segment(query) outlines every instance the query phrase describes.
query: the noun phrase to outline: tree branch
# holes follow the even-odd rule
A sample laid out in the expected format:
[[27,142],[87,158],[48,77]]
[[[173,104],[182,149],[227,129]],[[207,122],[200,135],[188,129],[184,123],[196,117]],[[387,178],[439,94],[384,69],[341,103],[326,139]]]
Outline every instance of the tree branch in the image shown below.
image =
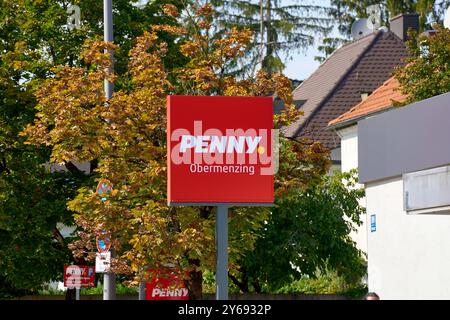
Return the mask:
[[65,245],[64,238],[61,234],[59,230],[55,227],[52,231],[53,236],[58,242],[61,246],[62,247],[66,246]]
[[83,175],[84,175],[84,172],[82,171],[75,165],[70,161],[66,162],[65,161],[65,166],[68,171],[73,174],[78,176]]
[[228,276],[232,281],[243,293],[247,293],[249,292],[248,285],[245,283],[240,282],[237,278],[230,273],[228,273]]

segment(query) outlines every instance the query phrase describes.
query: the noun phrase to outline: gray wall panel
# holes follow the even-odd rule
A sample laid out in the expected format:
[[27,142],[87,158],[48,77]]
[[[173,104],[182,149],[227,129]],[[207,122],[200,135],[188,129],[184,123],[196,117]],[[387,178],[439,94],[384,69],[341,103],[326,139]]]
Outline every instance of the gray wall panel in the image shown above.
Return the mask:
[[400,175],[404,173],[416,171],[435,167],[450,164],[450,93],[441,95],[371,117],[358,122],[358,144],[359,182],[364,183]]

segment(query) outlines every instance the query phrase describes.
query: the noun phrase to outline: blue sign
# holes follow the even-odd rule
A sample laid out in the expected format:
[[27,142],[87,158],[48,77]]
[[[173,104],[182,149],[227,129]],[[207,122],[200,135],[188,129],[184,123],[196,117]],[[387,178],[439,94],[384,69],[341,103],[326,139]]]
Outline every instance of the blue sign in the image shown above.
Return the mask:
[[104,241],[103,240],[99,240],[98,243],[98,245],[101,251],[105,251],[107,247]]
[[111,241],[110,232],[106,231],[100,231],[102,232],[98,232],[96,240],[97,248],[100,253],[104,252],[108,252],[111,246]]
[[371,232],[375,232],[376,230],[376,215],[371,215],[370,218],[370,224]]

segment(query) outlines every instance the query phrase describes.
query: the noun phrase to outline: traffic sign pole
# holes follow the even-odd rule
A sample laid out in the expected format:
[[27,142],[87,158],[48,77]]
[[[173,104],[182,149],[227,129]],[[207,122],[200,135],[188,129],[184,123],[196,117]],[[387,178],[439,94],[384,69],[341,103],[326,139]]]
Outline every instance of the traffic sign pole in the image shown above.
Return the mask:
[[228,205],[224,204],[217,204],[216,221],[216,248],[217,252],[216,277],[216,300],[228,300]]
[[146,295],[145,291],[146,283],[143,281],[141,281],[139,285],[139,300],[146,300]]
[[[112,8],[112,0],[105,0],[103,1],[104,5],[104,41],[107,42],[113,42],[113,31]],[[104,82],[105,92],[105,96],[107,100],[111,98],[112,97],[113,89],[113,83],[105,79]],[[109,71],[111,72],[112,70],[113,56],[113,52],[109,51],[111,62],[111,67]]]
[[[113,42],[113,31],[112,8],[112,0],[103,0],[104,18],[104,42]],[[103,300],[115,300],[116,296],[116,276],[113,272],[109,272],[104,274],[103,289]],[[106,79],[104,81],[105,97],[107,101],[112,97],[113,89],[113,84]],[[109,71],[112,71],[113,56],[113,52],[109,51],[111,62],[111,67]],[[111,250],[111,257],[115,256],[114,255],[114,250]]]
[[103,296],[103,300],[115,300],[116,298],[116,287],[115,289],[116,281],[116,274],[111,272],[109,272],[104,274],[104,279]]

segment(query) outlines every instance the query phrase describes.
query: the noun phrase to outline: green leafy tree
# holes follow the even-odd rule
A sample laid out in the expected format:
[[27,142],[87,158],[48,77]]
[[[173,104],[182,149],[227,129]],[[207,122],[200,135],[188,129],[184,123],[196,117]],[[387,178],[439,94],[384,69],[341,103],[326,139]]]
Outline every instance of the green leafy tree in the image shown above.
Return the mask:
[[[62,64],[73,66],[80,64],[79,56],[85,40],[94,37],[103,37],[103,2],[94,0],[76,0],[71,2],[63,0],[1,0],[0,15],[2,19],[2,39],[11,44],[22,41],[27,49],[35,53],[30,59],[41,64],[39,69],[35,63],[35,75],[42,78],[48,75],[48,69],[52,66]],[[115,53],[115,70],[119,75],[123,74],[126,68],[128,59],[128,52],[131,47],[131,41],[148,29],[150,25],[162,23],[169,24],[176,23],[172,18],[162,17],[159,13],[164,3],[175,2],[179,7],[183,6],[179,2],[170,0],[152,1],[140,8],[133,6],[133,0],[113,0],[114,18],[114,43],[120,45],[121,50]],[[80,6],[81,16],[81,25],[79,29],[69,30],[66,25],[68,14],[66,10],[71,3]],[[170,40],[166,39],[170,45],[174,45]],[[169,57],[175,58],[170,51]],[[162,37],[168,37],[166,32]]]
[[46,281],[61,278],[62,265],[69,260],[70,253],[66,242],[56,227],[56,222],[70,223],[72,219],[65,205],[67,198],[74,195],[77,180],[64,173],[51,173],[43,165],[48,158],[49,154],[45,147],[24,146],[24,139],[18,137],[19,132],[35,117],[33,107],[35,103],[28,86],[20,83],[23,79],[22,72],[28,62],[22,60],[22,42],[11,48],[8,43],[3,42],[0,57],[0,215],[0,280],[4,285],[0,286],[0,298],[35,291]]
[[230,276],[234,284],[243,292],[257,292],[266,291],[273,292],[295,280],[300,280],[303,276],[315,277],[318,271],[325,273],[329,270],[333,270],[343,277],[350,284],[359,282],[365,271],[364,258],[349,235],[354,227],[361,224],[360,217],[364,212],[364,208],[359,205],[358,200],[364,196],[364,188],[355,188],[357,175],[353,172],[331,176],[322,176],[300,189],[291,189],[285,197],[276,199],[275,206],[270,215],[252,250],[242,252],[239,267],[231,272]]
[[[103,32],[101,24],[103,14],[101,1],[75,1],[81,8],[82,28],[69,31],[66,26],[68,1],[42,0],[0,0],[0,227],[0,283],[0,295],[4,296],[35,292],[45,281],[62,279],[63,264],[74,261],[67,247],[69,241],[63,238],[56,227],[57,221],[69,225],[74,223],[72,215],[66,208],[67,199],[73,198],[78,187],[89,182],[69,159],[64,163],[69,173],[51,173],[44,164],[49,161],[50,149],[46,146],[23,145],[25,138],[17,136],[35,117],[36,109],[35,89],[48,77],[54,76],[51,69],[54,65],[62,64],[74,67],[82,64],[79,55],[86,37],[100,36]],[[123,50],[116,52],[116,72],[122,76],[132,39],[153,23],[176,23],[174,19],[159,15],[162,2],[152,3],[141,9],[131,6],[131,1],[115,0],[115,27],[116,41],[121,43]],[[167,66],[176,65],[176,45],[168,38],[169,48]],[[117,86],[127,85],[127,78],[123,75]],[[162,32],[161,36],[170,37]]]
[[446,93],[450,91],[450,30],[438,25],[435,26],[437,32],[431,37],[422,36],[416,37],[412,34],[413,40],[409,41],[408,45],[410,56],[405,67],[399,68],[395,71],[395,76],[400,83],[402,92],[407,95],[407,99],[404,104],[408,104],[414,102],[419,101],[441,94]]

